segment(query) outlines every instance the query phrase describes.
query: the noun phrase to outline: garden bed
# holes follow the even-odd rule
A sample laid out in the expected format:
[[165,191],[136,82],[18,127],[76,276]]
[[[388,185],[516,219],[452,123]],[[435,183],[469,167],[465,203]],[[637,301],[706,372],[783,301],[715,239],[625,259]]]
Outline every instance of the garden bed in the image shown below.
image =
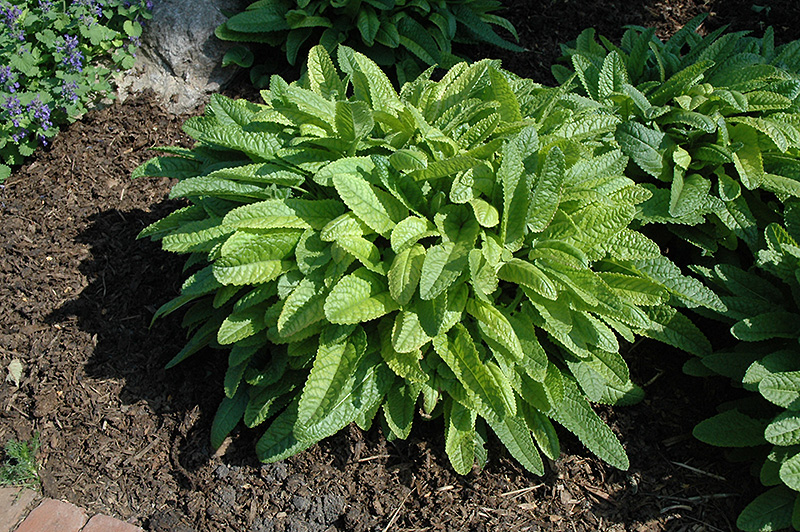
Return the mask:
[[[135,240],[138,231],[175,208],[166,197],[172,182],[166,179],[129,180],[131,170],[151,156],[148,147],[190,144],[179,128],[186,117],[166,114],[147,95],[91,114],[62,131],[52,145],[10,176],[0,191],[0,368],[18,358],[25,369],[18,387],[9,382],[0,386],[0,442],[40,435],[43,494],[128,520],[153,531],[175,531],[570,530],[732,530],[739,510],[759,491],[758,482],[716,450],[691,438],[692,426],[711,415],[729,389],[728,383],[687,378],[679,371],[686,356],[651,341],[629,346],[625,353],[635,382],[643,384],[648,397],[638,406],[599,410],[628,450],[632,468],[624,473],[601,463],[564,430],[562,455],[541,479],[525,472],[499,445],[491,445],[488,467],[462,478],[454,474],[445,455],[440,421],[417,423],[408,440],[388,443],[377,427],[365,432],[353,427],[284,462],[261,466],[254,457],[255,431],[239,430],[216,454],[209,444],[209,426],[222,395],[222,377],[228,362],[217,353],[201,353],[170,371],[162,368],[185,342],[178,317],[169,317],[148,328],[153,311],[178,292],[182,278],[180,257],[162,252],[156,243]],[[727,0],[542,1],[536,10],[530,0],[517,0],[505,16],[515,24],[529,53],[505,57],[504,66],[518,74],[550,84],[549,67],[558,55],[557,44],[572,39],[587,25],[615,40],[625,24],[656,26],[664,38],[700,12],[711,12],[706,30],[724,24],[756,31],[771,23],[780,42],[800,38],[800,8],[794,0],[766,2],[770,8],[754,13],[751,1]],[[228,90],[255,98],[242,77],[241,87]]]

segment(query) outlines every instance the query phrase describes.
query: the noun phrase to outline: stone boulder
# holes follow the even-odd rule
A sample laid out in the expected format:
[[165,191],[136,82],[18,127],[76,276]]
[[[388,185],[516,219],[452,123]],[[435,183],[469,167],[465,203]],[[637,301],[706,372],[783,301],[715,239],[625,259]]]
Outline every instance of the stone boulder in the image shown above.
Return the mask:
[[123,102],[129,95],[152,89],[170,112],[181,114],[192,110],[204,102],[211,93],[217,92],[238,73],[235,67],[222,67],[221,62],[226,50],[233,44],[216,39],[214,29],[226,20],[223,10],[237,12],[243,10],[252,1],[244,0],[156,0],[152,20],[147,21],[141,40],[141,45],[134,68],[123,75],[118,84],[118,95]]

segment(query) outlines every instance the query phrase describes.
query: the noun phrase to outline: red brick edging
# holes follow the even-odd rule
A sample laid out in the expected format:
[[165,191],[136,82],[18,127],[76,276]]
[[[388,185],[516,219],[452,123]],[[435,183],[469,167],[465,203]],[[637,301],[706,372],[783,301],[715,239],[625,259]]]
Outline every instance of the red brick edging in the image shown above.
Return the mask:
[[1,487],[0,492],[0,532],[144,532],[141,528],[108,516],[100,514],[89,517],[86,511],[70,503],[47,498],[42,499],[36,492],[22,488]]

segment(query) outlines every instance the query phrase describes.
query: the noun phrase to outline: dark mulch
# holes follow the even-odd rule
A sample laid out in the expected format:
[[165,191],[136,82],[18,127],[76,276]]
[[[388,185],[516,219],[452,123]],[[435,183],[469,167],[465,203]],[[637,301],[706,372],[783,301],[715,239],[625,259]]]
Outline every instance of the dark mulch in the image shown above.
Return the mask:
[[[632,468],[623,473],[596,460],[571,436],[563,432],[563,454],[542,479],[525,472],[494,444],[486,470],[457,477],[447,464],[440,423],[418,423],[408,441],[387,443],[380,431],[351,428],[282,463],[261,466],[254,458],[255,431],[239,431],[222,451],[215,453],[208,444],[209,425],[222,394],[221,376],[227,361],[215,353],[200,354],[168,372],[162,366],[183,344],[179,318],[167,318],[148,328],[156,308],[179,291],[182,261],[150,242],[135,240],[140,229],[171,211],[176,204],[166,199],[171,183],[166,179],[129,180],[131,170],[152,155],[147,148],[159,145],[191,145],[179,127],[185,118],[166,114],[146,96],[91,113],[59,134],[52,147],[12,174],[0,192],[0,369],[17,358],[25,365],[21,385],[0,384],[0,442],[41,432],[43,493],[128,520],[154,531],[229,531],[516,530],[593,531],[731,530],[739,509],[758,491],[757,482],[716,451],[693,440],[690,429],[730,392],[727,383],[684,378],[679,369],[685,357],[653,342],[638,344],[627,353],[636,381],[644,384],[649,398],[635,407],[599,410],[628,448]],[[800,38],[800,10],[794,0],[768,2],[771,8],[756,14],[745,0],[559,0],[536,2],[517,0],[506,15],[516,24],[530,53],[504,56],[504,65],[518,74],[549,82],[549,66],[559,54],[557,44],[574,38],[587,25],[612,38],[619,38],[623,24],[656,25],[665,37],[698,12],[712,12],[707,28],[723,24],[754,30],[773,23],[781,40]]]

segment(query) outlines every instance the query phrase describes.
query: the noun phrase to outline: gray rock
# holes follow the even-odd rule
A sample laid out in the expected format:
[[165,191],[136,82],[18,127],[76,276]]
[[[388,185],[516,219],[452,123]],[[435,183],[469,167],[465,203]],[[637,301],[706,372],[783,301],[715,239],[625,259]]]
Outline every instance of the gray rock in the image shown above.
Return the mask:
[[227,477],[230,473],[230,468],[224,464],[220,464],[215,470],[215,474],[219,480]]
[[142,42],[135,66],[118,81],[118,93],[121,101],[133,94],[152,89],[168,110],[174,113],[185,113],[203,103],[209,94],[217,92],[232,79],[236,72],[234,67],[222,67],[221,62],[226,50],[233,44],[221,41],[214,36],[214,28],[226,20],[221,10],[242,11],[251,0],[159,0],[154,7],[152,20],[147,22],[141,38]]

